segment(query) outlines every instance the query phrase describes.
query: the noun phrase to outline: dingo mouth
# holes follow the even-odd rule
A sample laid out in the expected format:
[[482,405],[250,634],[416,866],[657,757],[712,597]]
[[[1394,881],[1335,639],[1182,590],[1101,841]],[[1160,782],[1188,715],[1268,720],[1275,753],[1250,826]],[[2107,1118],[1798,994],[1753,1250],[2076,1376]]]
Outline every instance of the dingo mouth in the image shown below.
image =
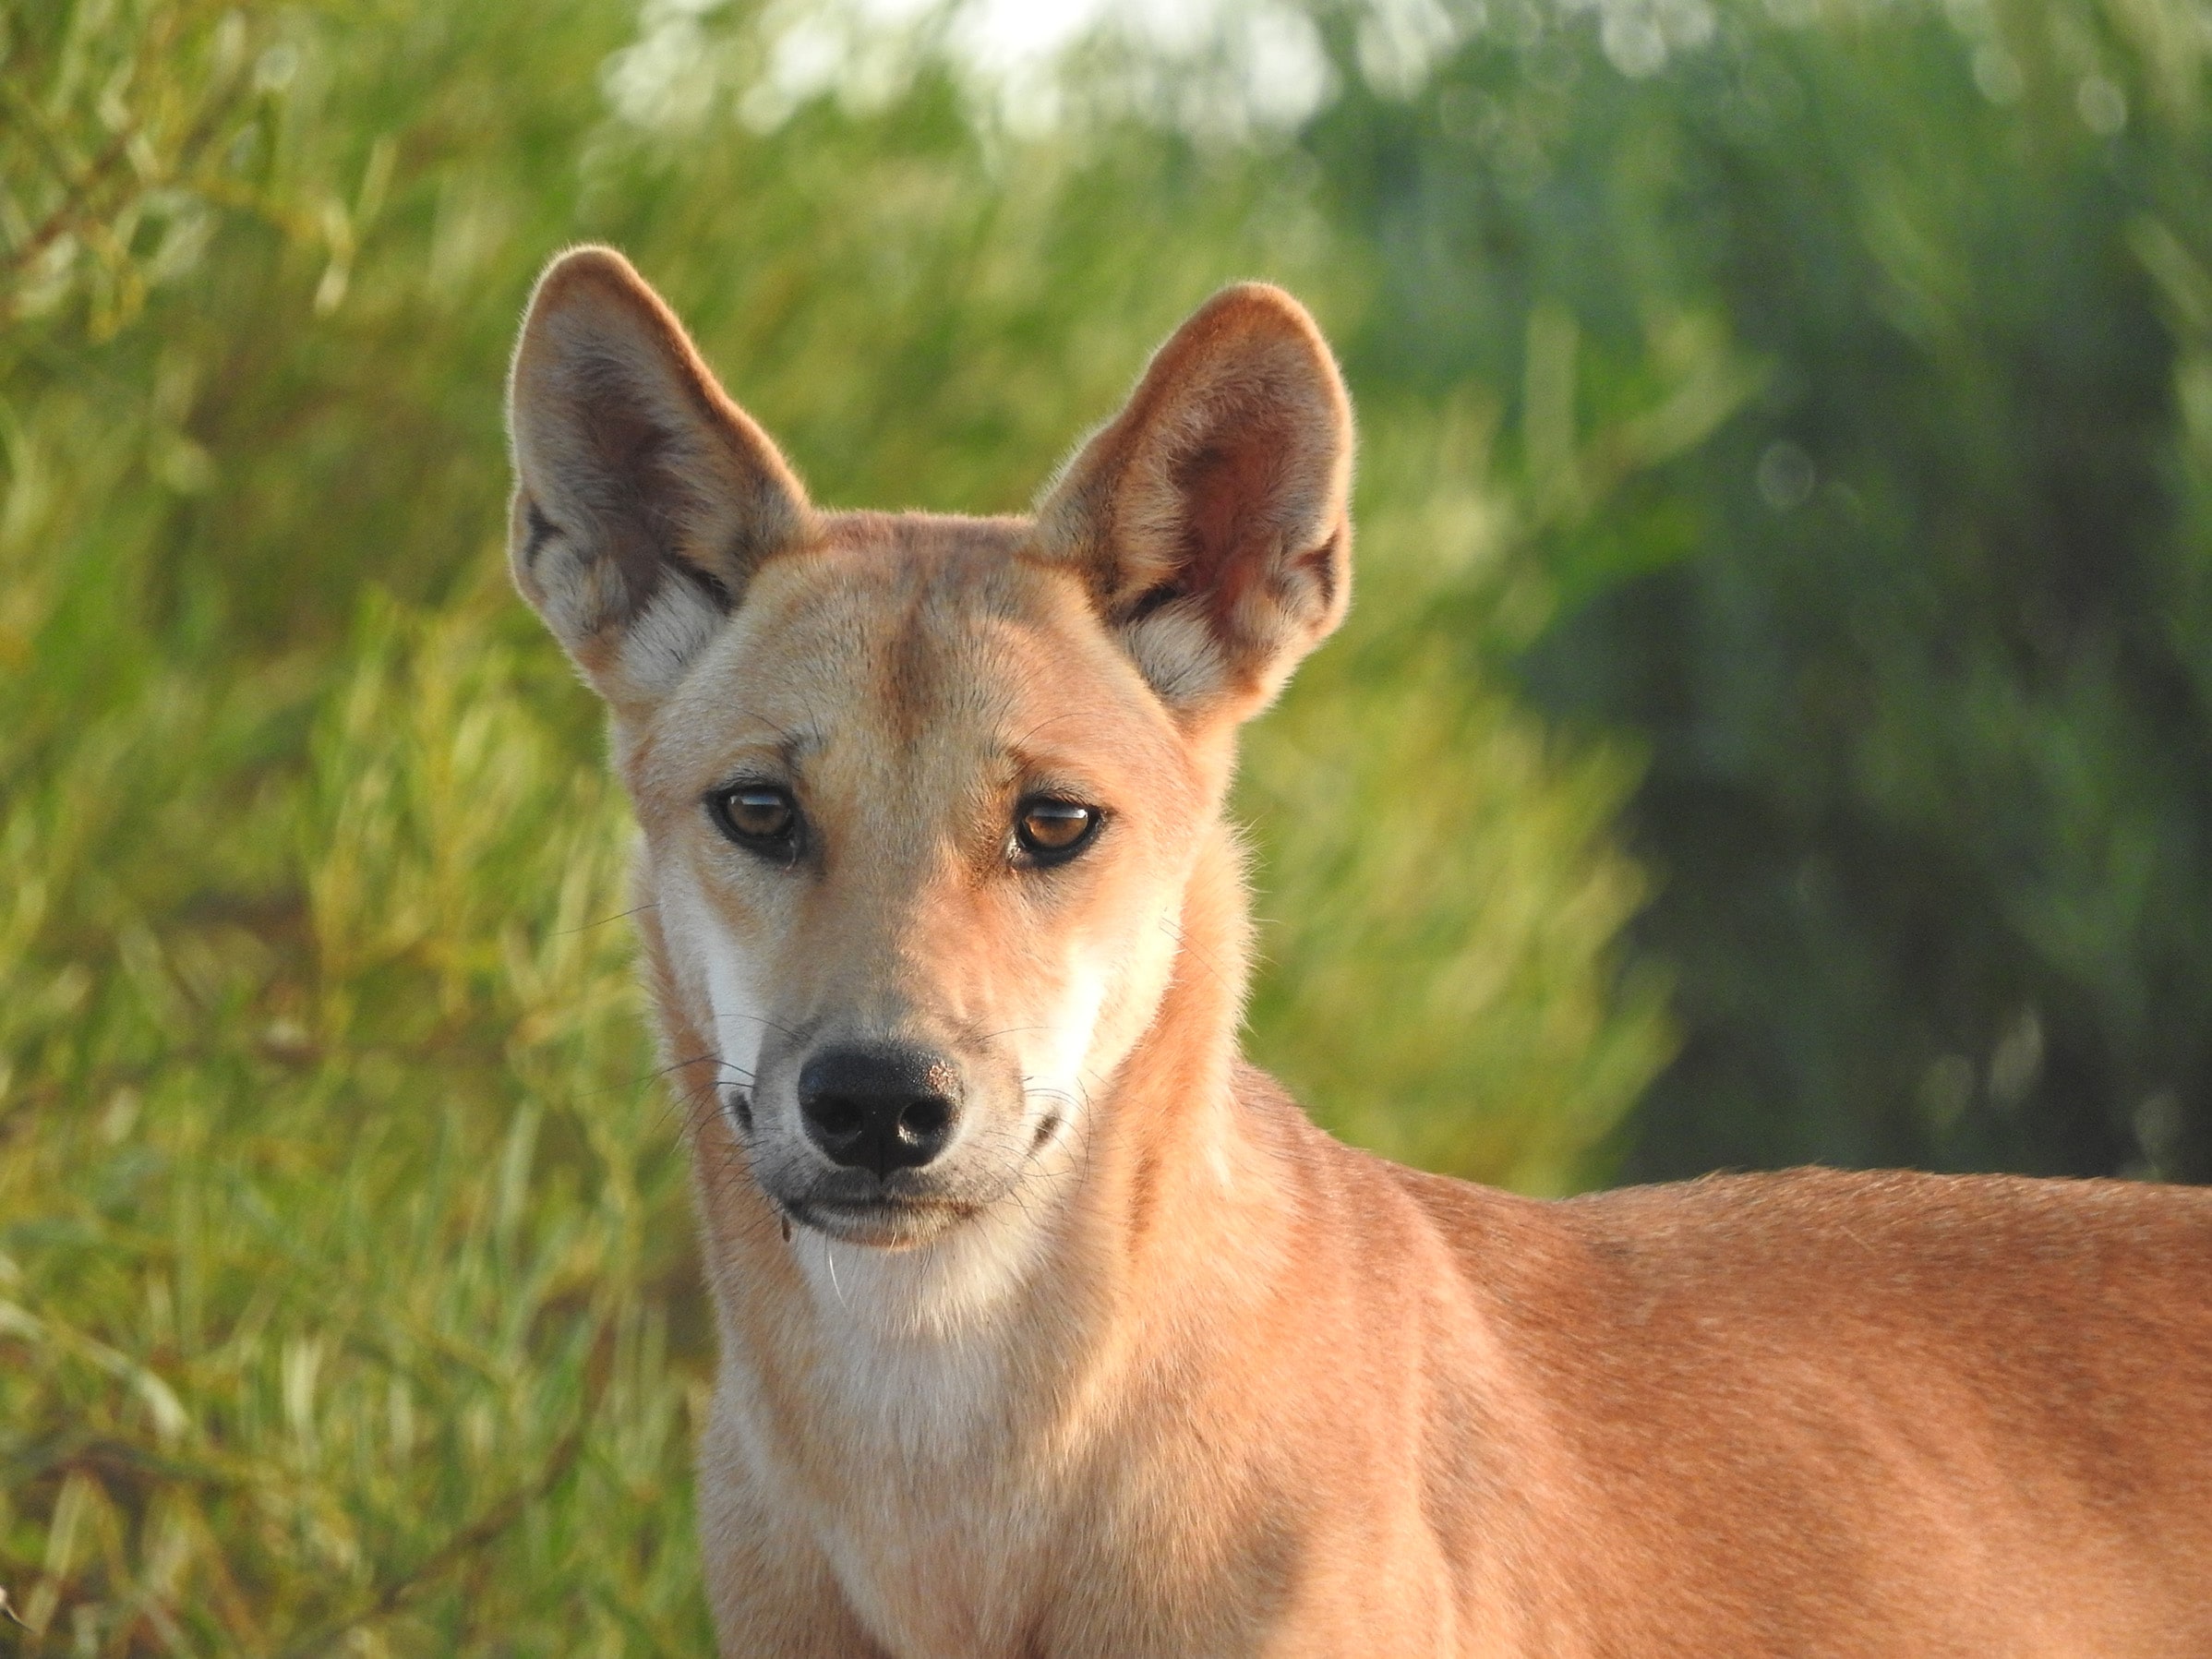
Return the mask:
[[908,1248],[926,1243],[972,1218],[980,1207],[968,1202],[886,1196],[858,1199],[815,1198],[786,1203],[781,1208],[790,1222],[842,1243],[890,1249]]

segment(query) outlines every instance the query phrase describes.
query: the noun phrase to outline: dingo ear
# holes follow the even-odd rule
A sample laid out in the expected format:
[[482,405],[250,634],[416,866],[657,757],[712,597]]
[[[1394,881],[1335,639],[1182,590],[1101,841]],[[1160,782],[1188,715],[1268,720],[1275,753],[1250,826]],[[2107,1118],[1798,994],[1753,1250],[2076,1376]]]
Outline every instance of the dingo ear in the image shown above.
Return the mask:
[[1125,409],[1083,445],[1048,490],[1039,511],[1039,539],[1046,553],[1078,563],[1089,576],[1102,611],[1160,696],[1180,713],[1251,712],[1277,691],[1299,659],[1338,624],[1348,604],[1350,567],[1349,491],[1353,435],[1349,401],[1328,347],[1308,313],[1285,292],[1261,283],[1227,288],[1195,314],[1157,354]]
[[725,394],[669,309],[619,253],[583,246],[556,259],[537,283],[518,342],[509,389],[509,418],[516,487],[511,515],[511,563],[515,582],[595,689],[619,709],[645,710],[666,696],[739,601],[749,576],[765,556],[803,535],[809,510],[802,488],[771,441]]

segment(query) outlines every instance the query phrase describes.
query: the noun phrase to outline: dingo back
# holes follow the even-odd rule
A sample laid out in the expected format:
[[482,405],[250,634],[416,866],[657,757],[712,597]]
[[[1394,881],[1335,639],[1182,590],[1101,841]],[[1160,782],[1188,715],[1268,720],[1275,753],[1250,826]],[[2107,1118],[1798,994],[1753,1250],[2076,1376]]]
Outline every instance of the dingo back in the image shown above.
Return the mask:
[[617,254],[583,248],[555,262],[534,295],[512,372],[515,580],[610,708],[615,755],[642,825],[640,926],[670,1063],[686,1097],[722,1355],[701,1455],[701,1540],[726,1654],[914,1656],[1294,1653],[2207,1653],[2212,1644],[2212,1195],[2156,1187],[1798,1172],[1541,1204],[1401,1170],[1331,1142],[1235,1052],[1247,946],[1239,852],[1222,816],[1236,731],[1340,618],[1349,596],[1351,412],[1327,346],[1295,301],[1260,285],[1225,290],[1161,348],[1124,410],[1083,446],[1028,520],[819,511],[765,435],[727,398],[665,307]]

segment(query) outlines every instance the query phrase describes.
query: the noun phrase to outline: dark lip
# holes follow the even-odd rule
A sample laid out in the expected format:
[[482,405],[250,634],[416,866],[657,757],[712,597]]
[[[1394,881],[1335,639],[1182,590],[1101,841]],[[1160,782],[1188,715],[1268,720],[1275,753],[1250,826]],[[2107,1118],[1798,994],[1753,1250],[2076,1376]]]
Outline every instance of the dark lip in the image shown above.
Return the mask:
[[920,1242],[972,1217],[978,1206],[947,1199],[922,1199],[887,1196],[855,1199],[817,1198],[786,1203],[781,1207],[794,1223],[840,1242],[893,1246]]

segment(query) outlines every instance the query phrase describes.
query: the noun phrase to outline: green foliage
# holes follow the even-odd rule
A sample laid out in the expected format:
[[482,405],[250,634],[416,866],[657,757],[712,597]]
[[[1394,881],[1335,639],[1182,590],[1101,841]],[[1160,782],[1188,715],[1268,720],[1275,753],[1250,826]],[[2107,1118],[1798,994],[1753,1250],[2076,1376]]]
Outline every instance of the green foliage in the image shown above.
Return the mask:
[[[1685,1042],[1638,1112],[1627,1170],[1644,1176],[1804,1160],[2212,1178],[2212,800],[2207,798],[2206,330],[2212,318],[2212,54],[2198,10],[2182,3],[1787,6],[1736,3],[1501,14],[1458,46],[1410,100],[1354,90],[1310,135],[1340,217],[1384,249],[1385,290],[1351,349],[1354,373],[1437,391],[1469,380],[1521,389],[1508,421],[1518,496],[1565,506],[1533,529],[1550,607],[1523,684],[1576,725],[1639,734],[1651,758],[1627,818],[1659,894],[1633,928],[1642,956],[1669,972]],[[1632,468],[1612,459],[1694,331],[1737,365],[1741,412]]]
[[[690,1535],[688,1453],[712,1340],[691,1248],[682,1157],[630,978],[622,807],[603,777],[595,709],[504,584],[499,380],[530,276],[565,241],[601,236],[630,248],[827,500],[973,510],[1017,509],[1081,427],[1112,411],[1152,343],[1222,280],[1272,273],[1348,326],[1364,302],[1367,266],[1313,207],[1310,171],[1279,145],[1208,146],[1112,118],[1023,139],[970,105],[924,52],[869,98],[835,94],[763,114],[760,16],[562,0],[227,7],[183,0],[14,0],[0,29],[0,1583],[31,1629],[0,1637],[30,1653],[702,1653],[707,1644]],[[1255,1004],[1255,1044],[1349,1132],[1444,1166],[1552,1190],[1592,1180],[1599,1144],[1666,1051],[1649,984],[1613,994],[1612,937],[1642,892],[1605,826],[1636,774],[1620,749],[1551,739],[1437,623],[1526,610],[1526,528],[1490,475],[1478,403],[1445,424],[1378,402],[1371,423],[1360,620],[1259,737],[1250,780],[1272,958]]]
[[[74,875],[8,983],[49,988],[38,1005],[10,998],[11,1136],[0,1171],[6,1471],[0,1550],[27,1621],[74,1652],[324,1652],[358,1629],[361,1651],[456,1651],[487,1629],[533,1652],[698,1646],[691,1543],[664,1494],[684,1451],[686,1401],[666,1361],[670,1298],[646,1290],[682,1269],[665,1218],[682,1178],[654,1094],[619,926],[623,832],[613,791],[580,772],[536,711],[524,662],[482,614],[496,594],[434,619],[373,606],[309,731],[306,767],[272,776],[252,740],[270,711],[241,690],[227,709],[162,686],[163,719],[126,706],[10,805],[11,848],[32,868]],[[162,903],[198,841],[227,842],[229,881]],[[611,1521],[626,1543],[610,1556],[598,1529]]]
[[1494,412],[1466,398],[1444,408],[1366,409],[1357,602],[1344,635],[1306,663],[1280,705],[1250,733],[1244,799],[1260,849],[1261,976],[1252,1016],[1262,1054],[1340,1134],[1420,1166],[1465,1172],[1541,1194],[1591,1185],[1598,1149],[1672,1048],[1659,976],[1641,970],[1616,982],[1613,940],[1647,895],[1641,876],[1610,844],[1607,832],[1639,770],[1620,747],[1564,741],[1497,689],[1460,623],[1473,613],[1502,636],[1532,598],[1512,499],[1490,474]]

